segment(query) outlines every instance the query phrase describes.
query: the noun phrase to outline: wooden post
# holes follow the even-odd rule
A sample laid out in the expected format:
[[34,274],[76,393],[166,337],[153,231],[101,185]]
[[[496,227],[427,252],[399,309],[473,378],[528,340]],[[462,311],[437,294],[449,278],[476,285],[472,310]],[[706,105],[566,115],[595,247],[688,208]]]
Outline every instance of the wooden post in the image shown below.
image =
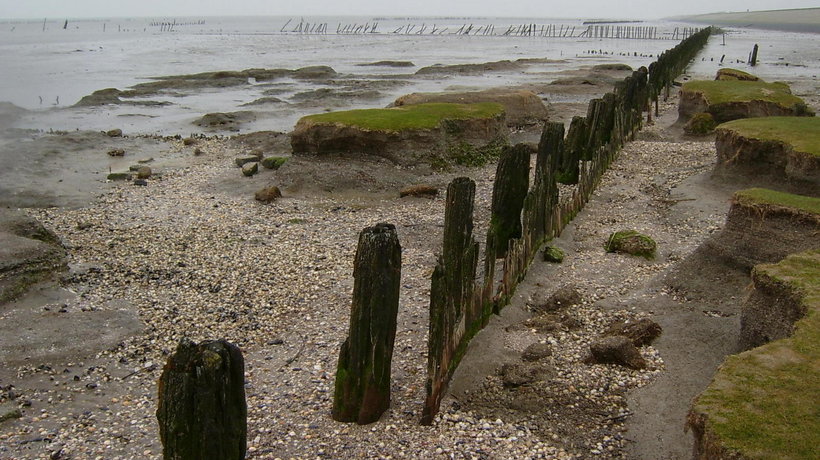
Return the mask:
[[758,44],[755,44],[751,55],[750,64],[752,66],[756,66],[757,62],[758,50],[759,49]]
[[202,342],[198,345],[184,338],[167,362],[159,379],[157,416],[163,450],[163,458],[169,460],[192,460],[197,459],[240,460],[245,458],[247,429],[247,410],[244,387],[244,360],[238,347],[223,340]]
[[332,414],[333,420],[366,424],[377,421],[390,404],[391,365],[397,324],[401,270],[401,249],[395,227],[390,224],[381,223],[365,229],[360,233],[354,265],[354,284],[351,310],[349,334],[341,347],[336,376]]
[[475,307],[472,303],[474,299],[475,279],[479,248],[473,237],[473,217],[475,194],[475,182],[466,177],[458,177],[450,183],[447,190],[442,253],[439,257],[431,279],[430,322],[428,338],[428,373],[426,385],[426,398],[420,423],[430,425],[440,406],[440,402],[452,374],[458,364],[457,348],[461,345],[468,328],[474,331],[476,325],[467,316],[475,317]]
[[488,251],[494,250],[496,257],[503,257],[507,250],[508,240],[521,237],[521,212],[528,189],[529,183],[529,174],[530,154],[528,148],[521,143],[513,147],[505,147],[499,159],[493,190],[492,207],[492,212],[487,241]]

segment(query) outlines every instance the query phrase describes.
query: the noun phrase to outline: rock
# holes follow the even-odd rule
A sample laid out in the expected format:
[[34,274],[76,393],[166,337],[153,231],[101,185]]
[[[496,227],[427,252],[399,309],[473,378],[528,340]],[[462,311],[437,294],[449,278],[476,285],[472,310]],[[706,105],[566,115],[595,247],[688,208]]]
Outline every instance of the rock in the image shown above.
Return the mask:
[[193,151],[194,156],[199,156],[204,154],[204,151],[200,148],[196,147],[198,148],[195,148],[194,153]]
[[246,122],[252,121],[256,119],[256,115],[250,111],[236,111],[238,112],[222,113],[209,113],[194,121],[194,124],[203,128],[218,129],[238,130],[240,125]]
[[125,155],[125,150],[120,148],[114,148],[116,149],[112,149],[107,152],[108,155],[114,157],[121,157]]
[[374,62],[355,64],[358,66],[372,66],[395,67],[414,67],[414,62],[406,61],[382,60],[384,61],[378,61]]
[[661,327],[658,323],[646,318],[631,322],[625,322],[619,321],[612,324],[606,330],[605,335],[610,336],[623,336],[629,338],[636,347],[649,345],[663,332]]
[[657,245],[653,239],[634,230],[626,230],[610,234],[609,238],[604,247],[607,252],[614,253],[623,253],[643,257],[652,260],[655,256]]
[[150,167],[146,166],[142,166],[138,168],[137,173],[137,178],[140,179],[147,179],[151,177],[152,175],[152,171]]
[[278,170],[283,164],[287,162],[287,157],[268,157],[261,160],[262,166],[268,169]]
[[713,117],[710,113],[702,112],[697,114],[696,114],[688,121],[686,123],[683,128],[684,132],[691,135],[706,135],[712,133],[715,129],[717,125]]
[[195,138],[190,137],[183,139],[183,145],[187,146],[196,145],[198,142],[199,141]]
[[250,153],[249,155],[256,158],[257,160],[255,161],[260,161],[263,159],[264,155],[264,151],[260,149],[253,149]]
[[142,166],[143,165],[133,165],[129,166],[129,171],[131,172],[135,172],[139,170]]
[[246,177],[250,177],[258,173],[258,164],[257,162],[253,162],[251,163],[247,163],[242,166],[242,174]]
[[43,226],[40,222],[21,213],[0,208],[0,304],[15,298],[26,292],[31,285],[50,277],[53,273],[66,267],[66,253],[58,237]]
[[414,197],[421,197],[432,198],[438,195],[438,189],[432,185],[420,184],[407,187],[403,189],[399,192],[400,197],[405,197],[409,196]]
[[249,163],[253,162],[257,162],[260,160],[255,156],[245,156],[243,157],[239,157],[235,158],[234,162],[237,167],[241,167],[246,164]]
[[565,254],[563,250],[557,247],[551,246],[546,246],[542,252],[543,260],[547,262],[556,263],[562,263],[565,256]]
[[588,362],[594,364],[615,364],[628,367],[634,369],[645,369],[646,363],[635,346],[628,337],[620,336],[608,336],[593,343],[590,347],[592,355]]
[[3,408],[0,412],[0,423],[1,423],[7,420],[17,419],[22,418],[23,415],[19,408],[13,408],[15,409],[7,408]]
[[148,158],[144,158],[137,161],[140,164],[145,164],[150,163],[154,161],[154,158],[152,157],[146,157]]
[[530,362],[538,361],[544,358],[548,357],[552,355],[552,349],[550,344],[544,343],[533,343],[526,348],[523,352],[521,356],[522,360]]
[[554,315],[542,315],[531,318],[524,322],[524,326],[530,329],[533,329],[540,333],[546,333],[561,330],[562,326],[560,322],[560,318]]
[[136,179],[133,181],[133,185],[138,186],[147,186],[148,184],[148,182],[144,179]]
[[133,177],[132,176],[129,172],[119,172],[115,173],[111,173],[107,175],[107,180],[114,181],[120,181],[129,180]]
[[582,302],[582,297],[580,293],[574,285],[566,285],[561,287],[554,293],[550,297],[544,304],[536,305],[531,307],[532,310],[538,313],[551,313],[567,307],[579,304]]
[[542,100],[533,92],[522,90],[498,89],[489,89],[489,90],[465,92],[421,93],[414,93],[402,96],[395,100],[393,106],[402,106],[426,103],[448,102],[453,103],[463,103],[495,102],[503,105],[506,115],[506,123],[511,126],[523,126],[543,123],[548,117],[547,109]]
[[337,72],[332,68],[328,66],[310,66],[295,70],[292,74],[292,78],[303,79],[324,79],[331,78],[337,75]]
[[106,132],[106,135],[110,137],[122,137],[123,135],[123,133],[121,129],[113,129]]
[[255,200],[265,203],[269,203],[282,196],[281,192],[279,188],[275,186],[271,186],[263,188],[255,193]]
[[621,63],[612,63],[610,64],[601,64],[593,66],[593,70],[600,71],[632,71],[633,69],[628,65]]
[[531,364],[514,363],[510,364],[504,364],[499,371],[504,387],[518,387],[547,379],[551,373],[551,368],[540,364]]

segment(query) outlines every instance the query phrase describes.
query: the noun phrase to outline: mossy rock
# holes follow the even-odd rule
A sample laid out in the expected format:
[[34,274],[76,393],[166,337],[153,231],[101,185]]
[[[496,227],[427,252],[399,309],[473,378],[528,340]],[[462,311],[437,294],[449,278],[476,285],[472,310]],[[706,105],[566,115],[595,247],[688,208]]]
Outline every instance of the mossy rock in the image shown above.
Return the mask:
[[557,247],[552,246],[548,246],[543,249],[542,253],[544,261],[554,263],[562,263],[564,259],[565,255],[564,251]]
[[692,135],[706,135],[712,133],[715,129],[717,125],[712,115],[709,113],[702,112],[695,115],[687,122],[683,129],[685,133]]
[[111,173],[107,175],[107,180],[112,181],[122,181],[129,180],[132,178],[132,174],[128,172],[114,172],[116,173]]
[[285,157],[268,157],[261,160],[261,164],[264,168],[276,170],[286,163],[288,159]]
[[760,78],[756,76],[746,72],[737,69],[729,68],[719,69],[714,80],[719,81],[760,81]]
[[634,230],[626,230],[612,233],[609,237],[604,247],[607,252],[614,253],[623,253],[643,257],[651,260],[655,257],[657,246],[656,242],[650,237],[642,234]]
[[730,355],[720,367],[708,388],[695,399],[687,421],[695,434],[695,458],[817,459],[817,447],[820,443],[820,418],[817,413],[820,396],[820,298],[820,249],[789,256],[777,264],[756,265],[755,272],[766,279],[764,285],[755,284],[755,289],[769,290],[772,300],[789,292],[806,314],[795,323],[794,332],[791,336],[736,355]]
[[680,93],[679,113],[684,120],[698,113],[705,112],[710,113],[718,123],[744,118],[771,116],[808,116],[812,113],[802,99],[792,94],[788,85],[780,82],[770,83],[759,81],[723,80],[719,81],[691,81],[684,84]]

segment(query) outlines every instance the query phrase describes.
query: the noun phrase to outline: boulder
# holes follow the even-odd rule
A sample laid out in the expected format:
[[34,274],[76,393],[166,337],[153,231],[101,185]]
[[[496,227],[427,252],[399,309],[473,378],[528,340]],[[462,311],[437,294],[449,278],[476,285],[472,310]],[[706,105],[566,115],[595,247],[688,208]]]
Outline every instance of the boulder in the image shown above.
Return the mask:
[[542,124],[548,117],[547,109],[542,100],[534,92],[523,90],[499,89],[489,89],[489,90],[465,92],[421,93],[414,93],[402,96],[393,103],[394,107],[436,102],[468,104],[483,102],[493,102],[501,104],[505,111],[507,124],[511,126],[522,126],[538,124]]
[[259,201],[263,203],[269,203],[283,196],[279,188],[275,186],[270,186],[264,188],[260,190],[255,193],[255,200]]
[[632,342],[628,337],[620,336],[608,336],[593,343],[590,347],[591,353],[591,357],[588,362],[594,364],[614,364],[636,369],[642,369],[646,368],[646,362]]
[[194,124],[201,127],[211,129],[221,130],[225,129],[234,131],[238,130],[240,125],[247,122],[256,120],[256,116],[253,112],[247,111],[239,111],[227,113],[209,113],[194,121]]
[[618,321],[611,324],[606,330],[605,335],[610,336],[623,336],[629,338],[636,347],[650,345],[662,332],[662,328],[658,323],[646,318],[635,321],[628,322]]
[[121,129],[113,129],[106,132],[106,135],[110,137],[122,137],[123,135],[123,133]]
[[198,139],[192,137],[188,137],[188,138],[183,139],[183,145],[188,146],[194,145],[198,143]]
[[242,166],[242,174],[246,177],[250,177],[258,173],[258,163],[256,162],[250,162],[252,163],[247,163]]
[[634,230],[627,230],[611,233],[604,247],[607,252],[614,253],[621,253],[638,256],[650,259],[655,257],[657,245],[653,239]]
[[121,157],[125,155],[125,150],[120,148],[114,148],[116,149],[112,149],[107,152],[108,155],[114,157]]
[[261,159],[261,165],[267,169],[279,170],[278,169],[287,162],[287,157],[268,157]]

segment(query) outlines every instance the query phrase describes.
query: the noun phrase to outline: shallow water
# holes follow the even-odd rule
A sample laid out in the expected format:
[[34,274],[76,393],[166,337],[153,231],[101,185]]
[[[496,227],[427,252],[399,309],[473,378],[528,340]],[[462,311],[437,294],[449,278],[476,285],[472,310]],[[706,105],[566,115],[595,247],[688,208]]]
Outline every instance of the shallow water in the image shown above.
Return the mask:
[[[205,90],[151,98],[172,103],[164,107],[118,106],[71,108],[80,98],[102,88],[126,89],[151,77],[248,68],[295,68],[327,64],[341,74],[337,80],[399,78],[410,83],[381,90],[378,97],[346,100],[328,109],[384,106],[403,94],[418,91],[440,91],[452,88],[475,89],[552,81],[556,72],[608,62],[622,62],[635,67],[651,63],[659,53],[674,46],[678,40],[592,39],[588,38],[499,36],[510,27],[533,22],[538,32],[551,23],[564,30],[575,28],[576,35],[586,27],[581,20],[476,18],[468,19],[412,19],[259,17],[255,18],[177,18],[173,32],[158,24],[162,19],[116,19],[71,21],[64,30],[62,20],[31,22],[0,22],[0,59],[3,63],[0,99],[30,110],[14,127],[59,130],[123,128],[127,133],[184,134],[204,131],[191,123],[205,113],[249,110],[241,106],[260,97],[262,91],[276,84],[284,91],[277,97],[291,104],[294,94],[327,85],[286,79],[219,90]],[[760,64],[753,71],[766,79],[787,80],[797,77],[815,79],[820,72],[820,35],[729,29],[724,47],[721,36],[715,36],[690,70],[697,75],[714,75],[722,55],[726,66],[743,67],[754,43],[761,43]],[[436,64],[479,63],[522,58],[544,58],[563,62],[531,65],[520,71],[463,76],[413,77],[420,67]],[[258,121],[242,126],[243,131],[266,129],[288,131],[300,116],[326,109],[319,105],[279,104],[249,108],[259,113]],[[350,24],[372,24],[378,20],[377,33],[349,35],[336,34],[337,28]],[[307,35],[291,32],[301,20],[314,24],[328,24],[328,35]],[[362,67],[357,64],[381,60],[413,61],[414,68]],[[453,31],[470,24],[476,29],[493,25],[495,35],[452,35]],[[661,36],[668,36],[683,23],[650,22],[630,25],[658,27]],[[413,24],[417,32],[424,24],[425,34],[392,33]],[[440,31],[446,28],[445,34],[430,34],[433,24]]]

